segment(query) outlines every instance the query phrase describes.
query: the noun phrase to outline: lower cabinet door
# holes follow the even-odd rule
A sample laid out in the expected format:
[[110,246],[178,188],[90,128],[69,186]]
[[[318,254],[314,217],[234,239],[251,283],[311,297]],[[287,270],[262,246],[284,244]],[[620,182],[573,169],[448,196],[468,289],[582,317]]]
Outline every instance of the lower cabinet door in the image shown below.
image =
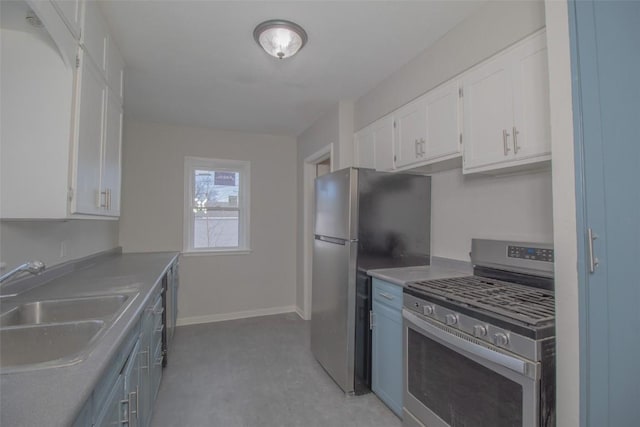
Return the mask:
[[102,412],[99,414],[95,424],[96,427],[119,426],[123,423],[126,418],[126,406],[123,401],[124,393],[124,376],[120,374],[116,382],[113,386],[102,409]]
[[403,400],[402,361],[402,316],[400,310],[382,304],[374,300],[373,304],[374,322],[372,341],[372,390],[396,415],[401,416]]
[[161,342],[158,342],[154,354],[151,370],[151,391],[152,401],[155,401],[159,388],[162,376],[162,365],[163,359]]
[[138,341],[131,353],[127,362],[123,370],[125,395],[124,399],[126,402],[126,418],[128,427],[137,427],[141,425],[139,417],[139,400],[140,370],[139,357],[140,341]]

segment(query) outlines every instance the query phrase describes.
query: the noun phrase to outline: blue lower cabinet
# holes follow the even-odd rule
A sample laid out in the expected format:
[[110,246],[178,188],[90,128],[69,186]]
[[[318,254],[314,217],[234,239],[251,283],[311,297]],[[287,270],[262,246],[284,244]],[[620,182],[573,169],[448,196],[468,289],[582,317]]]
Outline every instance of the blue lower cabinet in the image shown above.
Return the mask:
[[373,283],[372,350],[372,391],[400,418],[402,414],[403,394],[402,359],[402,316],[401,311],[402,291],[401,287],[374,279]]

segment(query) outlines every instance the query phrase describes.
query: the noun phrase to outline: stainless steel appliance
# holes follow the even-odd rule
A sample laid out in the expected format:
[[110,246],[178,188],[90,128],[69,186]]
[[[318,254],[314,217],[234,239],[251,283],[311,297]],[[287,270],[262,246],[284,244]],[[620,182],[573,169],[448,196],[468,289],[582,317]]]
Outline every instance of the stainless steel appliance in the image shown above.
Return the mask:
[[315,235],[313,253],[311,339],[311,351],[327,372],[346,393],[365,393],[371,389],[371,332],[369,326],[369,313],[371,309],[371,282],[366,273],[368,269],[430,264],[430,177],[414,175],[382,173],[366,169],[348,168],[317,178],[315,185]]
[[410,283],[404,290],[403,326],[404,364],[404,393],[403,426],[422,427],[466,426],[481,427],[549,427],[555,425],[555,309],[553,285],[553,253],[552,245],[473,239],[471,257],[474,266],[474,275],[470,276]]

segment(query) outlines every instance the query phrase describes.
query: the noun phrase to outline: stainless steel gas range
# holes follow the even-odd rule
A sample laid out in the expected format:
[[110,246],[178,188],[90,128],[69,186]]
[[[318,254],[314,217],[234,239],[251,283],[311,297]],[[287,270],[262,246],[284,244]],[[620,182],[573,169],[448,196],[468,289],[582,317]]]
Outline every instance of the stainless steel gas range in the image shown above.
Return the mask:
[[549,427],[555,425],[555,306],[553,286],[553,252],[552,245],[473,239],[471,257],[475,275],[410,283],[404,290],[403,327],[404,364],[404,392],[403,425],[414,427]]

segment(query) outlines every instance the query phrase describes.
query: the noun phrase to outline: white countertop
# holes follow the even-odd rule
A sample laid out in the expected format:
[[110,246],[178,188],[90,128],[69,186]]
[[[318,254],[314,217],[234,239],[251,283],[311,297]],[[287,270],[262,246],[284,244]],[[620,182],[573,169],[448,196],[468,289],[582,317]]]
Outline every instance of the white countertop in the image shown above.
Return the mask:
[[473,274],[473,268],[470,262],[437,257],[431,257],[431,265],[383,269],[376,269],[368,270],[367,274],[378,279],[401,286],[405,286],[408,283],[416,281],[468,276]]

